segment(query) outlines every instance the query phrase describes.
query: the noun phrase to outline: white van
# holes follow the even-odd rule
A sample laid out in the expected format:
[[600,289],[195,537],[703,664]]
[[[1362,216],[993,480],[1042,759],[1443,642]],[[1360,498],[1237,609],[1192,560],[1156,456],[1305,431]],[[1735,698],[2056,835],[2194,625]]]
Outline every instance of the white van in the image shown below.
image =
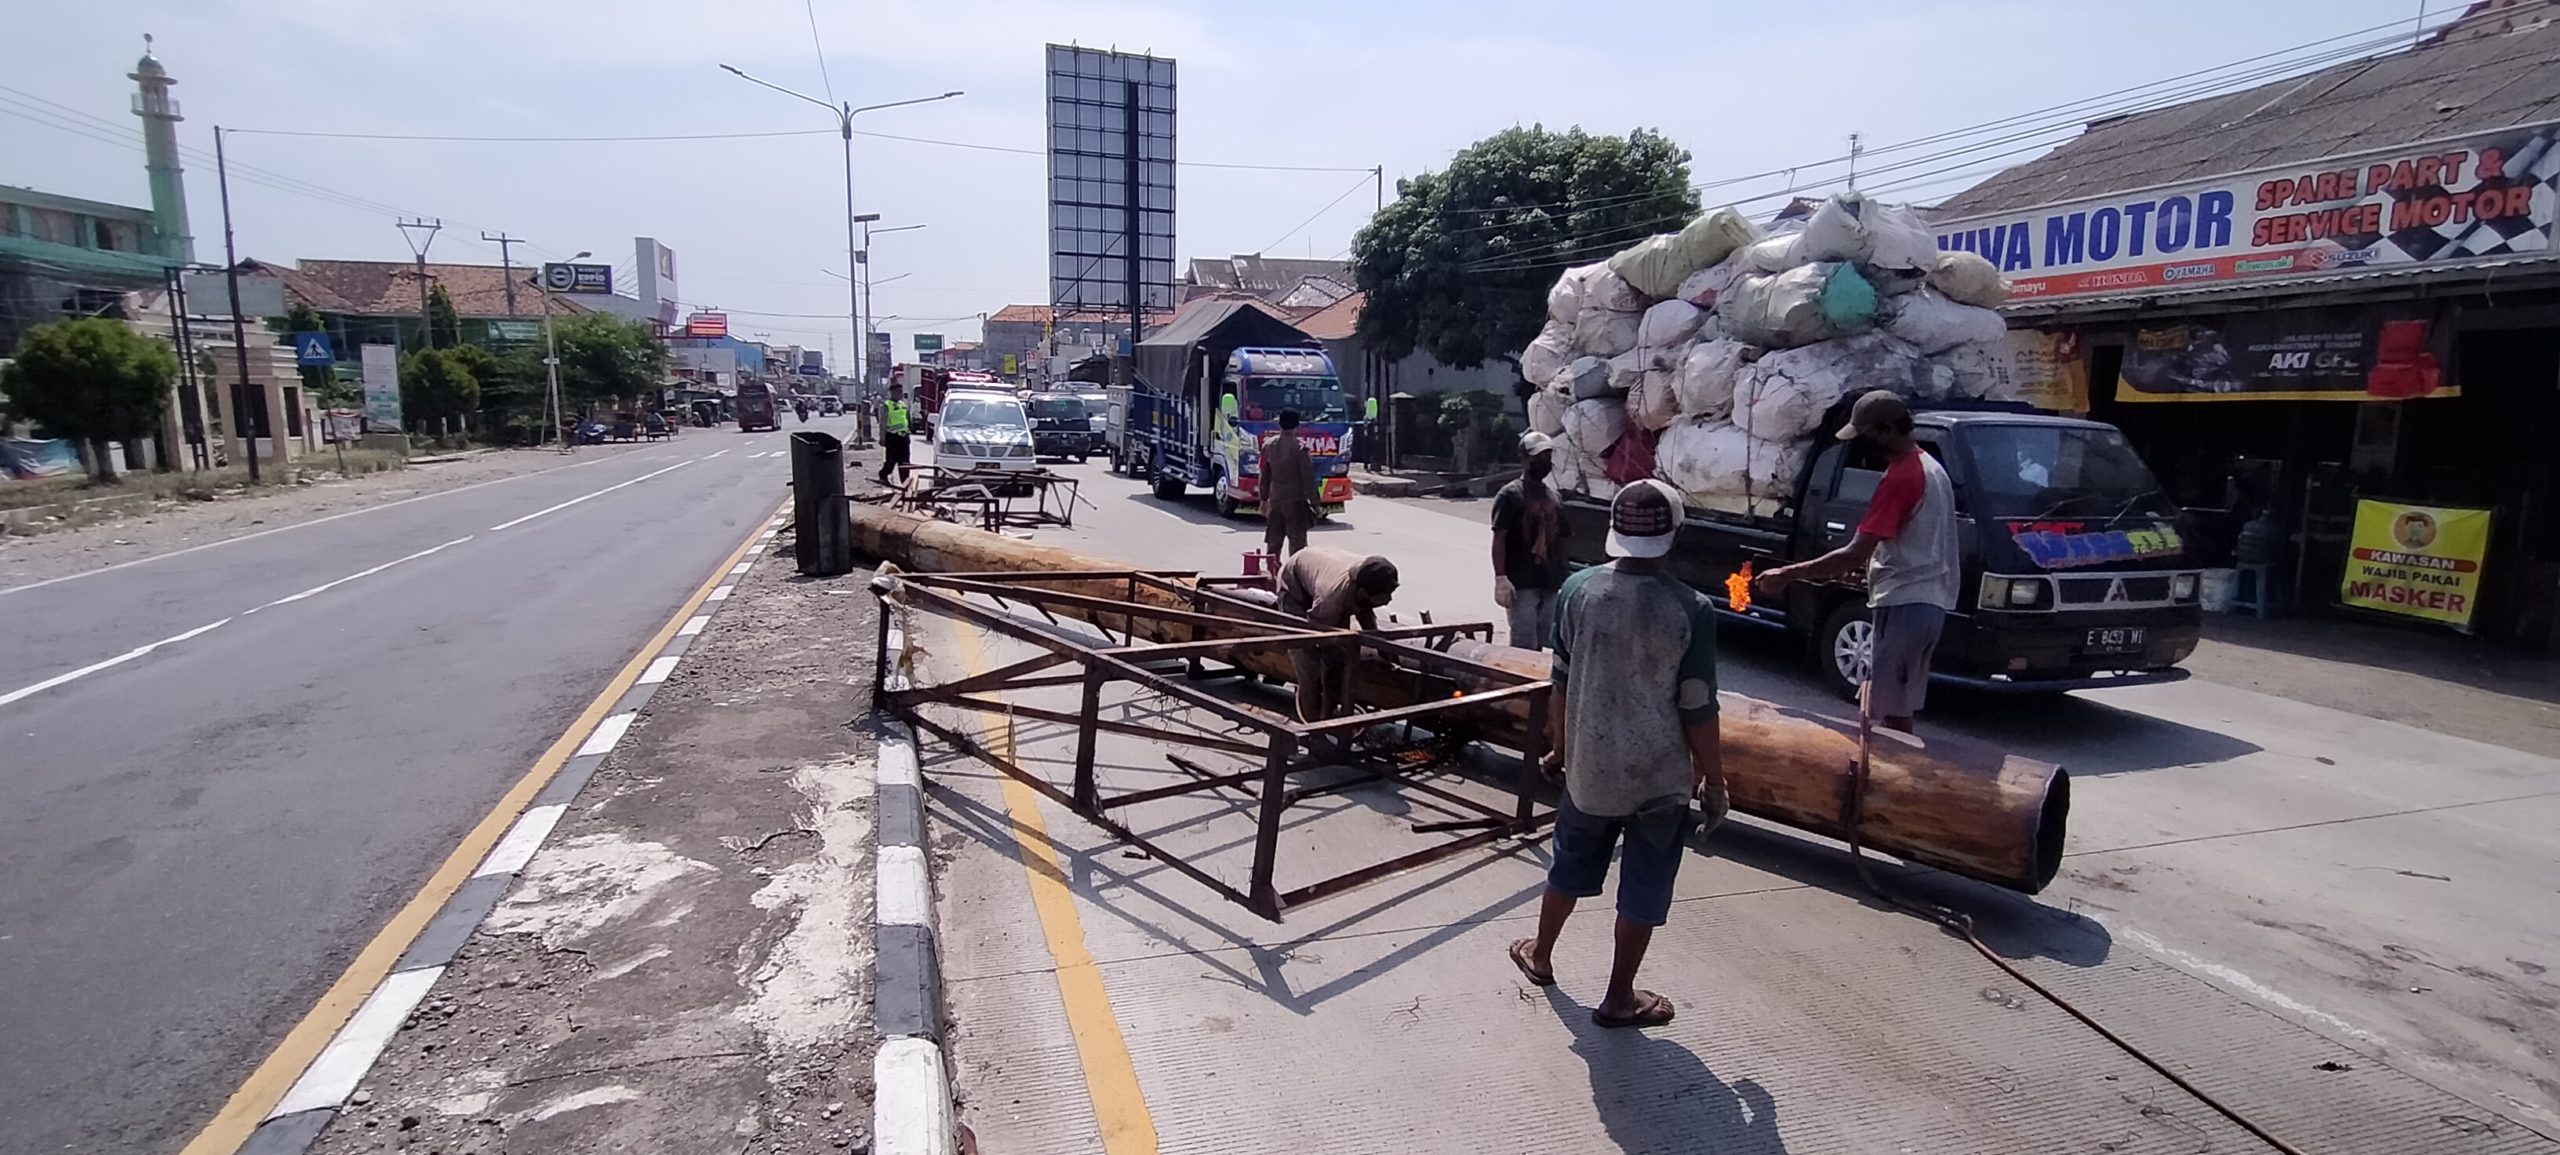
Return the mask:
[[1028,472],[1036,468],[1031,422],[1021,401],[1011,393],[979,389],[954,389],[946,393],[933,428],[934,464],[948,470],[991,469]]

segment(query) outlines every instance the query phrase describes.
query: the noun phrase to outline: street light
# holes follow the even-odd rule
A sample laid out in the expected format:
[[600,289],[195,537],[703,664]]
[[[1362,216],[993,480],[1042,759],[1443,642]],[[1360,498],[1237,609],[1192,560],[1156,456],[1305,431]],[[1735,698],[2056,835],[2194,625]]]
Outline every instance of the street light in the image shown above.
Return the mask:
[[[849,322],[855,330],[858,341],[865,340],[861,318],[862,306],[859,282],[861,245],[857,238],[858,226],[854,201],[852,155],[853,119],[861,113],[945,100],[965,95],[962,90],[951,90],[937,95],[863,106],[852,106],[849,102],[832,103],[753,76],[734,66],[723,63],[720,68],[743,80],[827,109],[836,116],[842,141],[847,218],[849,302]],[[870,385],[867,347],[857,352],[866,396]]]
[[[561,426],[565,420],[560,394],[556,337],[552,322],[552,292],[538,273],[527,279],[539,289],[543,300],[546,355],[544,361],[547,371],[552,430],[562,433],[562,452],[570,452],[574,447]],[[591,251],[581,251],[567,259],[572,262],[591,257]]]

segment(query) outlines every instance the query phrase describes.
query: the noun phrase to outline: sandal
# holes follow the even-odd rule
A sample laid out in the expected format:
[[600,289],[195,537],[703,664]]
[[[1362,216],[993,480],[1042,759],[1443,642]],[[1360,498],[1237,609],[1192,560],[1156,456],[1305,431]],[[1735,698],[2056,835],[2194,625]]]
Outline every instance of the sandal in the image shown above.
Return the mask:
[[1525,939],[1515,941],[1508,950],[1511,960],[1529,982],[1540,987],[1555,986],[1556,980],[1553,974],[1540,975],[1533,968],[1528,958],[1535,944],[1534,940]]
[[1673,1021],[1675,1009],[1671,1001],[1653,991],[1636,991],[1640,1007],[1634,1013],[1623,1016],[1608,1015],[1595,1008],[1592,1014],[1593,1021],[1602,1028],[1651,1027],[1666,1025]]

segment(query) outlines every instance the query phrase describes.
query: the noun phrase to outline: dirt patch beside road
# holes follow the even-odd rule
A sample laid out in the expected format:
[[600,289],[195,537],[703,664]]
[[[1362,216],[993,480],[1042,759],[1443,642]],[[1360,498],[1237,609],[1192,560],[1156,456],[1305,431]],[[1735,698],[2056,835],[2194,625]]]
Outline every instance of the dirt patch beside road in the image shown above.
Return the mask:
[[871,1112],[872,740],[853,724],[868,708],[876,608],[860,574],[822,582],[793,575],[787,534],[757,562],[561,820],[544,848],[443,976],[315,1147],[315,1152],[750,1152],[806,1155],[868,1149]]
[[[45,580],[322,517],[462,487],[632,453],[667,449],[666,443],[583,447],[570,456],[551,450],[509,450],[304,485],[228,491],[211,501],[172,499],[137,504],[86,524],[37,534],[0,536],[0,588]],[[94,496],[113,500],[117,494],[103,490]]]

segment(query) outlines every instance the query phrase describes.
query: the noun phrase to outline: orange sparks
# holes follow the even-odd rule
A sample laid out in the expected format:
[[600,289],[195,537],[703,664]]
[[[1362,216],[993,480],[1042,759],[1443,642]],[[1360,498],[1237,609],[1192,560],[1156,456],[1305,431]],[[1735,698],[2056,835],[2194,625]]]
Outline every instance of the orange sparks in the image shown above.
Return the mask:
[[1731,612],[1740,613],[1747,611],[1752,604],[1752,564],[1747,560],[1741,568],[1727,578],[1724,582]]

